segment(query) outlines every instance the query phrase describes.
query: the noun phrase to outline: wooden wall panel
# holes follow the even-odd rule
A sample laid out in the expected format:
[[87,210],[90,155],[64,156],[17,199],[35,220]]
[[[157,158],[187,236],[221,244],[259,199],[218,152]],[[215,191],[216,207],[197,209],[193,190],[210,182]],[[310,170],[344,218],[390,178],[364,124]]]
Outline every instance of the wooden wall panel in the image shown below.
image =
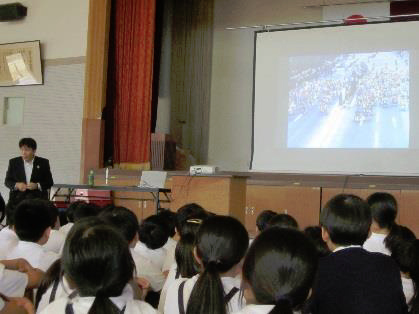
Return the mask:
[[399,218],[400,216],[400,224],[404,225],[411,229],[415,233],[418,238],[419,236],[419,190],[402,190],[401,192],[400,213]]

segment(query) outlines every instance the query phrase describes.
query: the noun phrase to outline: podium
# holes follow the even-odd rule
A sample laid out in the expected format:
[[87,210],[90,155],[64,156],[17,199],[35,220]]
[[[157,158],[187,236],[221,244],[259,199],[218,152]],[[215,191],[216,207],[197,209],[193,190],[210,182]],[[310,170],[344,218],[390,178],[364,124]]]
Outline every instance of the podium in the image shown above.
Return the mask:
[[246,176],[223,175],[201,176],[177,175],[172,176],[171,196],[172,200],[170,206],[172,211],[177,211],[179,208],[188,203],[197,203],[210,212],[221,215],[226,215],[234,217],[245,224],[246,188]]

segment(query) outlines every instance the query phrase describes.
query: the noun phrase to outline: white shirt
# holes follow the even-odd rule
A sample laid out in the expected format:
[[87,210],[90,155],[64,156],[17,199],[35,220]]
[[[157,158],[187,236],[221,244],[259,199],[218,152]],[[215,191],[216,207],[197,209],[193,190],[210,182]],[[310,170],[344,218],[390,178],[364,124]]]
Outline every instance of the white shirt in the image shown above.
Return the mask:
[[169,237],[168,241],[166,243],[163,247],[164,250],[166,250],[166,256],[162,267],[162,271],[164,272],[170,270],[170,269],[174,262],[175,264],[175,252],[177,244],[177,241]]
[[63,233],[66,237],[68,233],[74,224],[75,223],[69,222],[68,223],[60,227],[59,232]]
[[[241,310],[237,312],[233,313],[234,314],[268,314],[274,307],[274,305],[263,305],[251,304],[253,305],[248,305]],[[299,314],[301,312],[294,312],[296,311],[292,312],[295,314]]]
[[[128,290],[126,286],[121,296],[117,297],[111,297],[110,300],[121,310],[126,306],[124,314],[153,314],[157,311],[150,305],[142,301],[136,300],[133,299],[132,291],[131,289],[131,293],[127,293]],[[87,314],[94,301],[95,297],[75,297],[72,301],[73,306],[74,314]],[[43,310],[39,313],[44,314],[48,314],[65,313],[65,308],[68,302],[68,298],[60,298],[50,304]]]
[[[53,301],[57,300],[61,298],[67,298],[74,290],[70,288],[69,284],[64,275],[58,284],[54,299]],[[40,301],[38,305],[37,312],[38,313],[40,312],[50,304],[51,293],[52,293],[54,282],[53,283],[53,284],[49,286],[49,287],[42,296]]]
[[364,249],[370,252],[376,252],[381,253],[387,255],[391,255],[391,253],[386,247],[384,243],[384,241],[387,236],[385,234],[371,233],[370,237],[367,239],[363,245]]
[[177,268],[177,266],[176,261],[171,267],[163,287],[161,291],[160,296],[158,307],[158,312],[160,313],[164,313],[164,308],[168,289],[171,285],[176,279],[181,279],[184,277],[179,276],[179,278],[176,278]]
[[19,240],[19,239],[15,232],[7,226],[0,231],[0,259],[5,259],[9,252],[18,244]]
[[401,277],[402,282],[403,292],[405,296],[406,300],[406,303],[409,304],[413,297],[415,292],[414,287],[414,285],[412,279]]
[[31,177],[33,169],[33,161],[34,159],[30,160],[32,161],[28,161],[24,160],[24,168],[26,179],[26,183],[29,184],[31,180]]
[[55,253],[60,254],[61,249],[65,241],[66,237],[63,233],[56,230],[52,229],[50,233],[49,238],[46,244],[43,245],[43,248],[48,251],[51,251]]
[[17,271],[5,269],[5,265],[0,263],[0,293],[1,293],[8,297],[23,297],[26,287],[28,283],[28,276],[25,274]]
[[336,252],[346,249],[351,248],[361,248],[361,246],[359,245],[350,245],[348,246],[340,246],[334,249],[333,252],[333,253]]
[[163,266],[166,255],[166,250],[162,248],[157,249],[153,250],[148,248],[145,244],[140,241],[138,241],[138,242],[134,248],[134,251],[138,254],[149,260],[156,266],[161,270]]
[[[183,299],[186,312],[188,301],[194,286],[200,275],[196,275],[188,280],[180,279],[176,280],[169,286],[165,302],[164,310],[164,314],[179,314],[178,297],[179,287],[182,282],[185,281],[183,293],[184,297]],[[240,298],[240,292],[238,291],[232,298],[228,304],[228,313],[233,313],[239,311],[245,304],[244,299]],[[240,289],[240,281],[235,278],[229,277],[220,277],[226,294],[233,288],[235,287]]]
[[44,250],[42,246],[38,244],[33,242],[23,241],[19,241],[18,243],[7,256],[8,259],[23,258],[27,260],[31,265],[32,267],[37,268],[45,272],[50,267],[53,262],[59,258],[58,254],[48,251]]
[[165,280],[165,278],[161,270],[148,259],[141,255],[137,253],[134,249],[130,249],[136,268],[136,275],[143,278],[147,279],[150,283],[151,289],[156,292],[160,291],[163,287]]

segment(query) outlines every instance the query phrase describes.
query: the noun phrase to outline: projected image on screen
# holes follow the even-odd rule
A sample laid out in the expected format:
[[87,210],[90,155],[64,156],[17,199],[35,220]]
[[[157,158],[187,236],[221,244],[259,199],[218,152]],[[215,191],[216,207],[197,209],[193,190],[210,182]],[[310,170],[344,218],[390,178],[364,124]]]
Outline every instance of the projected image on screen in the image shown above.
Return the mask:
[[409,148],[409,51],[390,51],[388,52],[360,53],[320,56],[301,56],[289,58],[290,82],[288,112],[288,135],[287,140],[289,148]]

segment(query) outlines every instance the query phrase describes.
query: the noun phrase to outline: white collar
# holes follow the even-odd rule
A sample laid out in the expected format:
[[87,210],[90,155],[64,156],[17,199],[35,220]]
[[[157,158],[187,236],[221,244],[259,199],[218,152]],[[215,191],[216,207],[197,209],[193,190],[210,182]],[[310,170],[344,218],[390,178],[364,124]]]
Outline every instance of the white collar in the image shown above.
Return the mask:
[[362,246],[358,245],[350,245],[348,246],[341,246],[337,247],[334,251],[333,249],[333,252],[337,252],[348,248],[362,248]]

